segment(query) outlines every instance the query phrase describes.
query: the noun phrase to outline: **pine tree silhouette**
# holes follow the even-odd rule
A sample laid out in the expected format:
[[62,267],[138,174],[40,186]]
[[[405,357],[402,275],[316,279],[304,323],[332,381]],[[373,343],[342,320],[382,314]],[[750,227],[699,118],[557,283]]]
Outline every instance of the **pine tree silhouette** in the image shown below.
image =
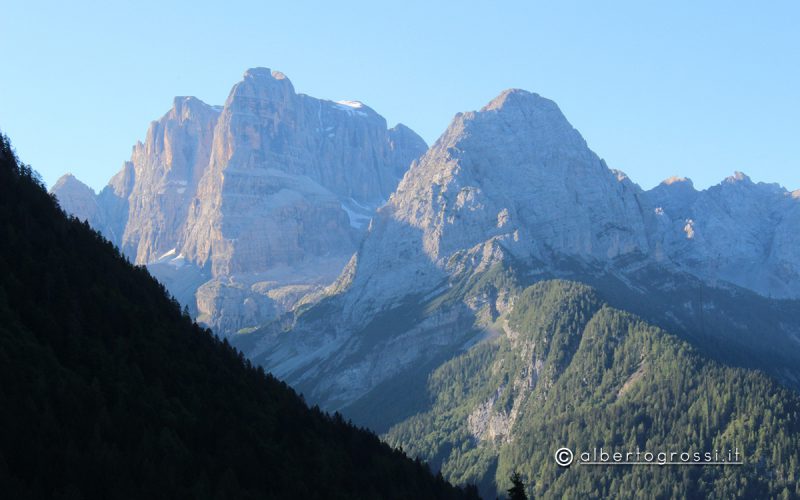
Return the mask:
[[509,500],[529,500],[525,492],[525,486],[520,475],[516,470],[511,474],[510,479],[512,483],[512,487],[507,490]]

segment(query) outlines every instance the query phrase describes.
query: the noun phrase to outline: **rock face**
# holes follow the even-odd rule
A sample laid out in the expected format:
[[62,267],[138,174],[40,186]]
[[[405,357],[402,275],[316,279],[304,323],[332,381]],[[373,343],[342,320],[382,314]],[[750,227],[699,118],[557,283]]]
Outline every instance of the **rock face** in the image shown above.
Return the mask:
[[188,209],[197,192],[198,185],[208,165],[211,152],[215,124],[220,113],[219,109],[208,105],[193,97],[176,97],[172,109],[159,120],[151,123],[144,144],[138,142],[133,148],[131,162],[135,181],[127,197],[129,209],[121,244],[122,251],[135,258],[136,263],[145,264],[156,260],[166,252],[178,246],[181,235],[185,230]]
[[193,97],[176,97],[172,110],[150,126],[144,143],[136,143],[130,160],[98,196],[68,176],[52,188],[66,210],[88,220],[137,263],[146,264],[182,302],[189,304],[198,317],[223,333],[257,325],[285,310],[304,295],[333,281],[350,258],[376,207],[386,200],[411,162],[428,148],[422,139],[402,124],[388,130],[385,120],[368,106],[356,101],[331,102],[296,93],[286,75],[263,68],[248,69],[242,81],[234,86],[224,106],[210,106]]
[[800,298],[800,232],[800,203],[789,191],[775,184],[754,183],[744,174],[738,172],[721,183],[703,191],[694,190],[691,181],[686,179],[669,179],[642,195],[646,209],[656,216],[656,223],[651,230],[654,257],[665,264],[678,267],[712,283],[727,282],[753,290],[765,296],[781,298]]
[[[800,199],[778,186],[754,184],[741,173],[706,191],[697,192],[687,179],[673,178],[647,193],[620,172],[611,170],[594,154],[552,101],[521,90],[505,91],[478,112],[459,113],[439,140],[409,169],[386,205],[379,209],[360,248],[341,275],[316,304],[299,309],[280,323],[234,340],[243,351],[326,408],[342,410],[379,430],[410,413],[418,400],[393,403],[391,394],[410,394],[416,376],[421,388],[431,368],[493,334],[493,322],[512,305],[520,285],[559,275],[597,284],[609,297],[623,297],[634,311],[663,321],[689,337],[701,334],[727,345],[716,349],[728,359],[761,344],[754,367],[772,355],[764,339],[787,348],[780,370],[800,360],[791,317],[751,319],[739,317],[744,298],[755,304],[755,293],[737,291],[736,285],[765,295],[800,298],[798,235]],[[797,383],[798,371],[776,374]],[[759,311],[772,311],[770,304],[759,303]],[[740,336],[720,341],[719,335]],[[717,292],[703,292],[709,285]]]
[[52,188],[52,192],[56,193],[58,201],[62,209],[69,214],[75,215],[81,219],[87,221],[96,228],[105,226],[105,218],[95,193],[91,188],[80,181],[71,174],[68,173],[59,178]]
[[[484,251],[497,244],[516,258],[549,263],[567,256],[593,262],[608,262],[626,254],[647,252],[648,243],[643,216],[639,208],[637,188],[614,173],[590,150],[580,135],[567,121],[554,102],[521,90],[505,91],[480,111],[458,114],[444,134],[406,175],[386,206],[381,208],[358,257],[358,264],[351,288],[370,302],[384,295],[388,299],[435,286],[447,272],[447,267],[466,252]],[[408,269],[415,269],[415,275],[409,275]]]

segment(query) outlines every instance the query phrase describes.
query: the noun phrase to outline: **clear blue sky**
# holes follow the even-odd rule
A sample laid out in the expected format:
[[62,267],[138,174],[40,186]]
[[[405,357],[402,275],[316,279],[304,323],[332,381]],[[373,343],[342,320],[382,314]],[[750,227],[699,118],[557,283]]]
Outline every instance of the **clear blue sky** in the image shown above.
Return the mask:
[[98,189],[119,169],[136,140],[143,139],[148,123],[168,111],[174,95],[194,95],[209,103],[221,104],[247,67],[264,66],[286,72],[298,91],[322,98],[362,100],[387,118],[388,123],[405,122],[432,144],[457,111],[477,109],[506,87],[520,87],[553,99],[598,154],[647,189],[670,175],[690,176],[700,188],[714,184],[739,169],[758,181],[778,182],[791,189],[800,188],[800,2],[658,2],[632,1],[414,2],[306,2],[293,0],[250,2],[149,1],[111,2],[3,0],[0,10],[0,128],[11,137],[21,157],[41,172],[48,186],[67,170]]

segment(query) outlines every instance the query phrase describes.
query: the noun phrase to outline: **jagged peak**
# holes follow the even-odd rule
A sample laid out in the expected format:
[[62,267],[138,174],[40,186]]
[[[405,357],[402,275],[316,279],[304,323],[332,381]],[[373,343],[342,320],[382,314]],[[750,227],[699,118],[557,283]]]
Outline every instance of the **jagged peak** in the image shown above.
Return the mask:
[[388,130],[393,131],[405,133],[412,132],[416,134],[411,128],[406,125],[402,123],[399,122]]
[[614,175],[617,180],[621,182],[626,181],[630,181],[630,177],[623,171],[618,169],[609,169],[612,174]]
[[271,98],[279,96],[283,96],[284,99],[291,98],[296,95],[295,90],[290,80],[282,73],[278,71],[273,71],[268,68],[261,67],[257,67],[246,70],[241,81],[234,85],[226,102],[226,106],[233,102],[230,100],[237,96],[262,99],[266,97]]
[[560,110],[556,103],[537,94],[512,87],[502,92],[478,111],[462,112],[456,114],[445,133],[436,141],[434,148],[444,146],[448,148],[473,133],[484,134],[510,133],[515,139],[537,144],[536,148],[542,151],[550,147],[559,148],[566,145],[576,148],[585,148],[586,144],[582,137],[572,126]]
[[693,181],[690,178],[678,176],[672,176],[663,180],[659,185],[666,186],[685,186],[693,189],[694,187]]
[[177,109],[185,107],[198,107],[211,109],[215,109],[216,107],[208,104],[198,98],[194,96],[176,96],[173,100],[173,108]]
[[753,184],[751,178],[742,172],[740,171],[735,171],[733,175],[728,177],[724,179],[724,182],[731,184],[738,183]]
[[94,195],[94,190],[90,187],[78,179],[71,173],[68,172],[60,177],[54,184],[50,191],[51,192],[56,192],[66,190],[64,189],[73,190],[77,189],[90,192]]
[[204,102],[194,96],[174,96],[173,106],[177,107],[184,104],[192,104],[196,102],[201,104],[205,104]]
[[556,106],[554,102],[548,99],[542,97],[538,94],[521,89],[515,88],[511,88],[503,91],[480,110],[481,112],[502,110],[507,107],[534,106],[542,106],[551,107]]
[[251,78],[255,78],[272,77],[272,69],[265,67],[252,67],[254,68],[249,68],[244,72],[243,77],[244,79]]
[[162,119],[162,120],[171,118],[186,119],[198,113],[219,113],[219,109],[216,107],[208,104],[193,96],[176,96],[173,100],[173,107]]
[[390,128],[389,131],[390,136],[398,137],[402,137],[419,142],[423,145],[425,149],[429,148],[426,142],[419,134],[417,134],[414,130],[402,123],[397,123],[394,127]]
[[733,175],[726,177],[723,181],[716,185],[709,188],[709,190],[724,190],[728,189],[737,190],[744,190],[749,192],[756,193],[761,196],[771,196],[784,199],[794,195],[787,189],[778,183],[755,182],[747,175],[739,171],[735,171]]
[[64,174],[56,181],[56,184],[70,182],[75,181],[79,182],[72,172],[68,172]]
[[269,68],[263,67],[255,67],[246,70],[243,76],[243,79],[268,80],[283,80],[290,82],[287,76],[283,73],[279,71],[274,71]]

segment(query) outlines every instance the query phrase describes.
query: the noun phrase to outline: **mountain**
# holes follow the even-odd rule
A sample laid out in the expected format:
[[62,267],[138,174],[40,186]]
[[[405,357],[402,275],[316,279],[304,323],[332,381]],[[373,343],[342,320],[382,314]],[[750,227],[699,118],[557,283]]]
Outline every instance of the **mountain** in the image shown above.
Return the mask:
[[[486,469],[471,471],[458,454],[446,466],[447,453],[434,450],[473,446],[446,433],[402,433],[403,426],[435,413],[439,391],[430,388],[440,370],[464,356],[478,356],[497,338],[508,335],[497,324],[512,311],[526,288],[555,278],[588,284],[602,301],[631,323],[657,329],[670,341],[689,346],[705,366],[713,366],[717,382],[732,367],[758,369],[789,389],[800,389],[800,301],[780,278],[796,269],[797,253],[791,246],[799,201],[781,187],[748,183],[741,174],[705,191],[695,191],[688,181],[676,179],[645,192],[622,173],[611,169],[594,154],[552,101],[518,89],[502,93],[478,112],[459,113],[438,141],[410,168],[385,206],[379,208],[364,239],[338,280],[320,295],[260,329],[234,336],[231,341],[256,363],[275,373],[324,408],[338,410],[430,459],[456,482],[468,477],[481,481],[486,494],[492,482],[507,477],[508,467],[491,472],[491,456],[481,462]],[[760,377],[765,389],[786,396],[782,389]],[[491,370],[489,361],[472,372],[478,379]],[[724,422],[725,408],[716,406],[708,410]],[[565,309],[559,321],[572,322],[574,311]],[[675,370],[688,370],[690,361],[682,357]],[[545,491],[573,491],[568,483]],[[625,333],[621,321],[613,320],[621,339]],[[760,400],[750,402],[761,411],[769,405]],[[654,436],[671,439],[665,427]],[[572,356],[564,345],[556,355]],[[715,254],[728,246],[723,261]],[[751,274],[735,275],[737,266]],[[721,426],[705,437],[725,432]],[[763,486],[772,492],[783,484]],[[672,418],[665,426],[683,422]],[[756,376],[736,371],[738,377]]]
[[[775,301],[742,286],[742,279],[724,280],[750,251],[751,266],[764,265],[764,275],[780,276],[798,255],[787,245],[773,246],[771,257],[744,244],[753,238],[764,241],[759,232],[789,241],[794,236],[780,232],[796,223],[798,201],[776,186],[752,185],[741,191],[734,182],[698,193],[685,182],[671,182],[646,193],[620,172],[610,170],[590,149],[552,101],[518,89],[502,93],[479,112],[460,113],[430,150],[409,170],[386,205],[379,209],[361,246],[339,278],[317,302],[310,302],[266,327],[233,340],[252,359],[278,374],[327,408],[341,409],[381,431],[411,410],[397,402],[397,415],[380,420],[370,408],[393,380],[424,390],[425,376],[438,364],[487,337],[487,325],[509,309],[517,291],[545,278],[568,278],[593,285],[612,306],[633,312],[693,343],[708,355],[725,363],[764,369],[789,386],[800,388],[800,329],[800,303],[796,299]],[[728,266],[712,265],[710,245],[718,249],[717,233],[730,246]],[[771,219],[734,211],[746,202],[777,214]],[[395,405],[381,402],[381,413]],[[678,221],[693,216],[692,223]]]
[[305,405],[292,389],[245,361],[241,354],[191,321],[145,268],[132,266],[113,245],[83,222],[66,217],[28,166],[19,164],[4,136],[0,143],[0,376],[0,486],[6,498],[462,498],[476,493],[472,490],[464,492],[431,475],[427,467],[380,442],[375,435]]
[[[510,311],[495,322],[496,335],[479,346],[441,365],[428,379],[429,408],[389,429],[388,442],[428,461],[453,482],[478,482],[486,499],[511,486],[508,478],[513,470],[523,475],[534,498],[627,498],[635,491],[645,491],[652,498],[788,498],[800,495],[796,478],[800,470],[800,397],[757,372],[730,368],[705,359],[686,343],[632,315],[606,305],[594,289],[574,282],[543,281],[521,292]],[[575,463],[567,470],[554,463],[554,452],[565,445],[578,453],[603,448],[608,452],[718,452],[722,456],[733,450],[740,452],[742,466],[698,466],[689,471],[675,465],[655,469],[645,466],[588,466]]]
[[457,266],[466,259],[483,259],[489,264],[500,253],[548,266],[565,257],[604,263],[623,256],[647,252],[648,240],[635,189],[630,183],[621,182],[587,146],[553,102],[519,89],[503,92],[479,112],[459,113],[439,140],[406,175],[385,207],[381,210],[357,257],[357,265],[350,287],[353,296],[348,304],[355,314],[368,314],[370,309],[381,309],[396,296],[435,289],[450,272],[447,266]]
[[193,97],[177,97],[170,112],[151,124],[144,142],[135,144],[130,160],[99,195],[79,203],[70,177],[61,178],[52,191],[68,212],[90,222],[137,264],[145,264],[203,322],[223,334],[258,325],[289,309],[302,297],[334,281],[354,251],[375,208],[387,198],[412,161],[428,148],[422,139],[402,124],[388,130],[385,120],[368,106],[356,101],[325,101],[297,93],[286,75],[263,68],[248,69],[242,81],[234,86],[224,106],[210,106]]
[[64,210],[69,213],[81,214],[82,219],[88,221],[92,227],[102,228],[106,226],[105,214],[94,191],[71,174],[65,174],[53,185],[52,192],[57,193],[59,203]]

